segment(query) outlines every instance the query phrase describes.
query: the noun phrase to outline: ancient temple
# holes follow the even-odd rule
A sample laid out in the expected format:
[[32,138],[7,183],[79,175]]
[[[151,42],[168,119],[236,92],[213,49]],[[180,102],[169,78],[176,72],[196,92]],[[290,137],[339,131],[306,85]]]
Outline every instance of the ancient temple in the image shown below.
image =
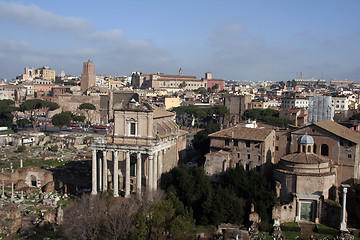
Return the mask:
[[278,182],[277,190],[279,199],[282,205],[274,208],[273,214],[273,218],[281,221],[279,222],[296,221],[306,221],[321,222],[323,199],[329,199],[331,190],[336,184],[336,169],[331,160],[324,156],[313,153],[314,147],[314,139],[310,136],[306,134],[298,137],[298,152],[281,157],[280,161],[274,172],[274,177]]
[[141,102],[138,97],[132,97],[128,98],[121,98],[111,106],[112,110],[113,128],[105,137],[96,139],[92,147],[92,194],[97,194],[98,191],[106,191],[112,188],[115,198],[123,193],[125,197],[129,197],[131,193],[141,194],[144,188],[150,191],[157,190],[161,174],[168,171],[178,164],[179,159],[183,158],[186,146],[186,132],[179,129],[178,125],[174,121],[174,113],[169,112],[152,105],[146,102]]

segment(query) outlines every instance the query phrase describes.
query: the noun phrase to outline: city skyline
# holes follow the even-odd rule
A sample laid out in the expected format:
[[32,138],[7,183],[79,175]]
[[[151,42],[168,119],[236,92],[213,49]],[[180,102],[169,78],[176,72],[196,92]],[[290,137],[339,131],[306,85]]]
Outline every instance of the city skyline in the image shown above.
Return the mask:
[[63,1],[59,2],[39,0],[40,1],[0,1],[0,78],[12,79],[23,72],[24,67],[35,67],[48,66],[55,70],[57,74],[62,70],[69,74],[80,76],[83,62],[90,58],[95,64],[95,73],[100,74],[127,75],[134,71],[140,71],[146,73],[163,72],[167,74],[176,74],[181,66],[185,74],[200,77],[210,70],[215,78],[258,81],[286,81],[298,77],[302,71],[304,77],[332,79],[352,79],[359,83],[360,68],[357,63],[360,48],[357,43],[360,39],[360,17],[357,13],[360,3],[356,1],[315,1],[290,2],[286,1],[247,1],[243,2],[233,1],[198,1],[194,2],[186,1],[177,2],[173,1],[107,1],[106,4],[96,1],[77,2]]

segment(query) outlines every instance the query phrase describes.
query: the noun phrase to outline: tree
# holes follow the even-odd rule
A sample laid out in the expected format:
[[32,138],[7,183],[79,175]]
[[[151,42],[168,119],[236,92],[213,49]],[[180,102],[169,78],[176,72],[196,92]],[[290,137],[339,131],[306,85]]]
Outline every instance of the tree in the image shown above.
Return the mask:
[[52,117],[52,121],[53,125],[58,127],[61,128],[66,125],[68,125],[70,124],[72,119],[72,115],[71,112],[62,112],[58,114],[56,114]]
[[164,200],[162,201],[156,202],[150,205],[150,210],[151,214],[150,217],[151,233],[158,239],[161,234],[165,233],[166,236],[170,235],[169,234],[170,228],[170,224],[175,214],[175,210],[170,200]]
[[26,112],[27,110],[30,114],[30,120],[33,127],[35,129],[36,122],[38,113],[39,111],[43,106],[43,100],[39,99],[30,99],[32,100],[27,100],[21,104],[20,105],[20,111],[22,112]]
[[131,231],[133,220],[138,209],[137,205],[133,203],[120,201],[122,199],[116,199],[108,205],[108,209],[105,224],[107,234],[110,239],[128,239]]
[[47,129],[47,123],[48,115],[50,111],[53,111],[59,108],[59,105],[56,103],[48,101],[42,101],[42,103],[41,104],[44,109],[46,114],[44,115],[46,116],[45,123],[45,133]]
[[96,110],[96,108],[93,104],[89,103],[84,103],[80,105],[79,108],[80,110],[84,110],[86,113],[88,117],[87,120],[88,124],[87,124],[89,128],[90,123],[90,119],[89,112],[91,110]]
[[210,134],[220,130],[220,124],[216,124],[212,123],[206,125],[204,130],[197,132],[194,136],[194,140],[193,138],[192,143],[195,149],[197,149],[201,151],[202,155],[204,155],[209,152],[210,148],[210,140],[208,136]]
[[190,239],[194,239],[194,224],[192,220],[187,217],[183,215],[180,215],[175,217],[173,221],[170,223],[169,234],[172,240],[173,239],[183,239],[185,240]]
[[2,126],[11,127],[13,122],[13,116],[12,112],[14,109],[13,104],[14,106],[14,102],[11,100],[7,100],[0,100],[0,126]]
[[105,221],[107,208],[106,203],[99,195],[95,196],[89,195],[84,195],[79,199],[77,200],[71,205],[64,210],[64,223],[62,229],[63,234],[69,239],[78,239],[91,240],[100,239],[99,234]]
[[[193,211],[196,222],[202,224],[207,224],[209,219],[204,208],[205,204],[213,194],[213,189],[209,178],[202,167],[190,168],[186,165],[182,165],[172,169],[169,173],[165,174],[162,180],[162,187],[167,191],[168,195],[173,194],[183,203],[185,208],[189,209],[189,214],[184,214],[186,216],[191,216],[190,213]],[[178,202],[175,206],[179,206]],[[178,207],[175,209],[179,209]]]
[[16,121],[16,124],[19,126],[17,127],[23,128],[30,124],[30,121],[27,119],[20,119]]
[[86,116],[80,115],[81,116],[74,115],[72,118],[73,121],[78,122],[84,122],[86,118],[84,117]]
[[215,83],[217,84],[213,85],[211,89],[214,91],[217,91],[219,88],[219,84]]
[[143,240],[145,237],[147,233],[147,224],[146,217],[145,215],[141,213],[137,213],[134,217],[132,223],[132,229],[130,235],[130,239],[135,240]]
[[197,89],[197,93],[198,91],[201,95],[202,93],[202,96],[204,96],[208,94],[207,90],[205,89],[207,88],[201,87]]

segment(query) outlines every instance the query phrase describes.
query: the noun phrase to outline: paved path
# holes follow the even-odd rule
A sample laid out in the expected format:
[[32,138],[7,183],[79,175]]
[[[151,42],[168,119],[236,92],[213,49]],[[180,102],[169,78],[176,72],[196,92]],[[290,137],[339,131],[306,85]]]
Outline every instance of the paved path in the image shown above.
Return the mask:
[[315,223],[311,222],[300,222],[299,225],[301,229],[301,235],[304,240],[310,240],[312,235],[315,239],[318,235],[315,231]]

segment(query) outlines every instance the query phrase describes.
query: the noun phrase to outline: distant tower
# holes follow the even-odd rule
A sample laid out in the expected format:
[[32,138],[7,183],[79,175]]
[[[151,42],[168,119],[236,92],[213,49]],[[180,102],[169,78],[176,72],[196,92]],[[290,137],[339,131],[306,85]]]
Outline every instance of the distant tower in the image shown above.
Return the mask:
[[212,73],[210,72],[206,72],[205,75],[205,79],[211,80],[212,78]]
[[179,76],[182,76],[183,74],[182,68],[180,68],[179,71]]
[[88,60],[88,61],[83,63],[83,72],[81,75],[81,91],[84,92],[89,88],[95,85],[96,76],[95,73],[95,65],[92,61]]

